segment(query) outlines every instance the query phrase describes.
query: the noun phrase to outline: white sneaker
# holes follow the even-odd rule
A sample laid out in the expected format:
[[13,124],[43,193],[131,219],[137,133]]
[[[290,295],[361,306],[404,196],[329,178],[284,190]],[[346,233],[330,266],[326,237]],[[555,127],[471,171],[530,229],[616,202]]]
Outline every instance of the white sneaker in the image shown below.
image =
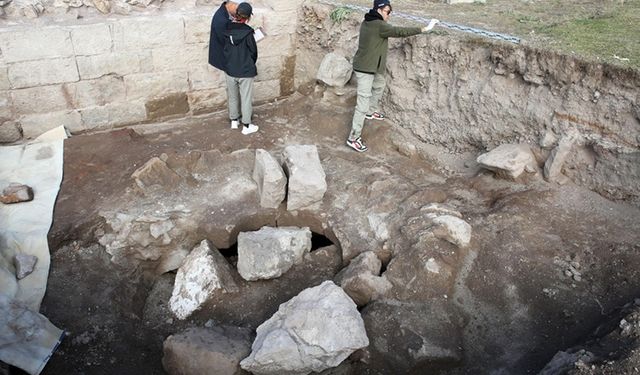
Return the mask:
[[258,125],[250,124],[247,126],[242,125],[242,134],[245,135],[251,134],[257,132],[259,129]]
[[237,120],[232,120],[231,123],[231,129],[237,129],[239,125],[239,121]]

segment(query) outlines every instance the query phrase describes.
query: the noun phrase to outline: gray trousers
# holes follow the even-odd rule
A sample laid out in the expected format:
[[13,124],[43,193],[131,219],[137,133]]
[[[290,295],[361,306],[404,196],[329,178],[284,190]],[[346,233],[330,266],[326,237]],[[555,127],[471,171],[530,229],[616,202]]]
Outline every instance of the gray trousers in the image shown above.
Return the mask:
[[371,114],[376,111],[378,111],[379,102],[384,90],[386,83],[384,75],[380,74],[370,74],[358,72],[355,72],[357,80],[357,102],[352,122],[352,127],[349,138],[353,140],[361,136],[363,126],[366,114]]
[[226,78],[228,101],[229,120],[241,119],[242,124],[250,124],[252,120],[252,110],[253,86],[254,78],[238,78],[232,77],[226,74]]

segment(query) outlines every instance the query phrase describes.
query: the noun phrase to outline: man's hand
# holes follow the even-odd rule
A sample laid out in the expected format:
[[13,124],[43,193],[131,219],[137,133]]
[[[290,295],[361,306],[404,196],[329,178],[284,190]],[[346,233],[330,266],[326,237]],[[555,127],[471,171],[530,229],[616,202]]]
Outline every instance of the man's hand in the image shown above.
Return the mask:
[[431,19],[428,25],[422,28],[422,33],[424,33],[428,32],[433,29],[434,26],[438,23],[439,23],[439,20],[435,19]]

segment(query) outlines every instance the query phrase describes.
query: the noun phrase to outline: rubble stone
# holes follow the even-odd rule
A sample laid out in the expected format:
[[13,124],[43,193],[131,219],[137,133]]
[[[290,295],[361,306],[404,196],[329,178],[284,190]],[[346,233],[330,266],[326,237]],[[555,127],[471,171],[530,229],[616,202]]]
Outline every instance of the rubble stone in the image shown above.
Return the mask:
[[311,232],[309,228],[285,227],[274,228],[270,227],[264,227],[257,231],[251,232],[243,232],[238,235],[238,271],[245,280],[269,279],[278,277],[290,269],[293,265],[301,262],[305,254],[311,250]]
[[22,279],[26,277],[33,272],[38,259],[36,256],[21,253],[15,255],[14,259],[14,263],[16,270],[16,276],[18,280]]
[[190,328],[183,332],[168,337],[164,342],[162,363],[165,370],[171,375],[195,375],[204,374],[237,375],[244,373],[239,366],[240,361],[250,353],[251,347],[251,336],[248,329],[237,327],[215,326],[210,328]]
[[257,328],[257,336],[252,346],[251,354],[240,363],[242,368],[255,374],[307,374],[311,372],[318,372],[337,366],[355,351],[370,344],[366,333],[364,323],[354,303],[341,288],[329,280],[315,287],[306,289],[287,302],[282,304],[273,316]]
[[273,156],[265,150],[257,148],[253,173],[253,178],[256,182],[258,186],[258,192],[260,196],[260,206],[267,208],[277,208],[285,198],[286,192],[286,187],[287,179],[281,167]]
[[135,180],[136,184],[142,189],[144,189],[154,185],[160,185],[166,188],[174,188],[178,183],[179,185],[181,179],[179,175],[172,170],[158,157],[154,157],[134,172],[131,177]]
[[34,193],[31,187],[22,184],[16,183],[11,183],[9,186],[3,189],[2,195],[0,195],[0,202],[6,204],[10,204],[31,201],[34,199]]
[[525,170],[528,165],[535,166],[535,159],[528,145],[514,144],[503,144],[487,153],[480,155],[476,160],[481,166],[494,172],[499,176],[514,179],[518,178]]
[[343,56],[333,52],[331,52],[324,57],[320,65],[317,75],[317,80],[321,81],[330,86],[334,86],[341,87],[346,85],[351,78],[353,71],[352,64]]
[[326,176],[324,171],[315,145],[293,145],[285,148],[284,152],[285,166],[289,179],[288,186],[287,209],[289,211],[307,207],[317,203],[321,202],[327,189]]
[[336,281],[358,306],[364,306],[372,300],[378,299],[382,295],[392,288],[391,283],[384,277],[380,277],[379,275],[382,264],[378,257],[373,252],[369,251],[361,254],[352,260],[348,267],[344,268],[335,278]]
[[199,308],[217,292],[236,292],[238,289],[233,279],[231,267],[227,261],[218,250],[212,247],[207,240],[203,240],[186,258],[177,273],[173,291],[170,301],[170,310],[180,319],[185,319]]

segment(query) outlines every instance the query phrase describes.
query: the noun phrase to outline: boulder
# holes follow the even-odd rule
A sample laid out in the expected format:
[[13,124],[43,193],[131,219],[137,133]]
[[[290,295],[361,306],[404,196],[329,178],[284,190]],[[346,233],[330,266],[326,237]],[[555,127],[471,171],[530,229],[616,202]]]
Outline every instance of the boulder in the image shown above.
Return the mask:
[[282,168],[275,158],[268,152],[262,149],[257,149],[256,152],[253,174],[253,178],[258,186],[258,192],[260,196],[260,206],[267,208],[277,208],[285,198],[286,192],[286,187],[287,179]]
[[455,216],[447,215],[438,216],[434,214],[429,214],[433,221],[434,226],[432,232],[436,237],[449,242],[461,248],[467,247],[470,244],[472,228],[467,222]]
[[286,147],[284,151],[285,167],[289,178],[288,185],[287,210],[289,211],[308,207],[321,202],[327,189],[326,176],[322,166],[320,160],[316,146],[312,145],[294,145]]
[[315,287],[306,289],[287,302],[282,304],[272,317],[257,328],[257,336],[252,346],[251,354],[241,362],[241,368],[258,375],[305,374],[322,371],[337,366],[356,350],[366,347],[369,343],[364,324],[355,304],[342,289],[329,280]]
[[181,333],[169,336],[164,342],[162,364],[166,372],[173,375],[198,375],[202,374],[233,375],[248,374],[239,367],[239,362],[251,352],[251,335],[249,330],[238,327],[218,326],[210,328],[190,328]]
[[170,301],[170,310],[180,319],[185,319],[217,293],[237,292],[238,288],[233,279],[231,267],[225,258],[207,240],[203,240],[185,259],[182,265],[178,270],[175,281],[173,292]]
[[491,170],[501,177],[512,179],[518,178],[526,169],[537,168],[534,157],[529,146],[521,144],[503,144],[487,153],[480,155],[477,160],[481,167]]
[[333,52],[331,52],[324,56],[317,73],[317,79],[330,86],[334,86],[341,87],[346,85],[351,78],[353,71],[352,64],[343,56]]
[[167,189],[173,189],[180,183],[181,179],[179,175],[167,166],[167,165],[164,161],[157,157],[153,157],[133,173],[131,177],[135,180],[136,184],[142,189],[145,189],[154,185],[159,185]]
[[575,142],[575,138],[571,136],[565,136],[560,140],[558,144],[551,152],[544,165],[544,176],[547,181],[554,182],[558,180],[562,173],[562,168],[567,158],[570,154],[573,146]]
[[302,228],[294,227],[264,227],[257,231],[251,232],[241,232],[238,236],[238,271],[245,280],[271,279],[278,277],[290,269],[293,265],[301,262],[305,254],[311,250],[311,230],[307,227]]
[[369,251],[359,255],[355,258],[351,260],[350,264],[336,275],[335,280],[352,299],[358,306],[363,306],[385,294],[392,286],[390,282],[384,277],[379,276],[382,264],[374,252]]

